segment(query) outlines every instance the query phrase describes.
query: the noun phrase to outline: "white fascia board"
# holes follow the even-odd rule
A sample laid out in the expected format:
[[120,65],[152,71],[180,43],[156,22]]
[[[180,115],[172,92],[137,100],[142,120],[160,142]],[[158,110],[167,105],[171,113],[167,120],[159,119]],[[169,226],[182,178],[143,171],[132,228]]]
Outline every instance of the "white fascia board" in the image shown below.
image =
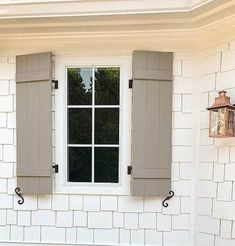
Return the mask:
[[70,16],[81,16],[104,15],[136,14],[159,13],[166,13],[189,12],[191,9],[190,5],[191,1],[189,0],[173,0],[175,1],[167,0],[144,0],[146,1],[138,0],[95,0],[87,1],[89,0],[77,1],[73,0],[65,1],[58,0],[42,1],[43,0],[35,1],[37,0],[31,1],[10,0],[8,1],[0,1],[0,18],[4,19],[15,18],[49,17]]

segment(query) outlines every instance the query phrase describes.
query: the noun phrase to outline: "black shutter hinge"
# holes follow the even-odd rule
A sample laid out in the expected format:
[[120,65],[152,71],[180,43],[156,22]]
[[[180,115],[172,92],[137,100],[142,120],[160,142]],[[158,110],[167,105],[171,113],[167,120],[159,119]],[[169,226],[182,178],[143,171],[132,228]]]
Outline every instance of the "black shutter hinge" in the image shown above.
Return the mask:
[[131,175],[132,170],[132,166],[127,166],[127,174],[130,175]]
[[132,89],[133,87],[133,79],[129,79],[129,88]]
[[58,80],[54,80],[53,78],[52,82],[54,85],[54,89],[58,89]]
[[52,165],[53,170],[54,168],[55,173],[59,173],[59,168],[58,164],[53,164],[55,165]]

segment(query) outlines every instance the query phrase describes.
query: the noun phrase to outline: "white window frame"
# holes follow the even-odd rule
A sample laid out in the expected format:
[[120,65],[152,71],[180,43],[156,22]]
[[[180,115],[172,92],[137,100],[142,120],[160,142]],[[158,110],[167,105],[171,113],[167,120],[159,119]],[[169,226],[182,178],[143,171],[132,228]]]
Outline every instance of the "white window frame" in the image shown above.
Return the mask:
[[[79,194],[115,194],[130,195],[130,177],[127,173],[127,166],[130,165],[131,159],[131,153],[130,149],[131,143],[131,91],[128,87],[128,81],[131,77],[131,56],[104,56],[90,57],[63,55],[55,55],[55,78],[59,80],[59,89],[55,91],[55,158],[54,162],[59,165],[59,173],[54,175],[54,187],[53,189],[54,193]],[[92,183],[68,182],[67,179],[67,105],[67,84],[66,71],[68,67],[77,67],[81,68],[94,67],[120,67],[120,93],[119,116],[119,183]]]
[[[66,180],[64,181],[68,185],[85,185],[89,186],[98,184],[102,186],[115,186],[119,185],[120,181],[121,171],[120,165],[122,156],[122,154],[120,150],[120,138],[122,127],[122,116],[121,112],[122,96],[121,71],[121,67],[119,66],[101,66],[97,67],[93,66],[79,66],[81,67],[75,66],[75,67],[70,66],[66,67],[66,103],[67,101],[68,102],[68,79],[67,72],[69,68],[75,68],[92,69],[92,104],[90,105],[68,105],[68,103],[67,104],[66,122],[66,126],[67,132],[66,138],[68,141],[68,109],[73,108],[80,108],[85,109],[83,108],[88,108],[92,110],[92,143],[90,144],[69,144],[67,143],[66,153],[67,159],[67,167],[65,171],[65,176],[68,177],[68,147],[91,147],[92,158],[92,181],[90,182],[70,182]],[[95,74],[95,68],[119,68],[120,74],[119,83],[119,104],[117,105],[96,105],[95,102],[95,82],[94,78]],[[95,132],[95,109],[97,109],[98,108],[106,109],[108,108],[115,109],[113,108],[119,109],[119,143],[117,144],[95,144],[94,140]],[[118,178],[119,182],[117,183],[95,183],[94,178],[95,163],[94,152],[96,147],[117,147],[119,151],[118,172]]]

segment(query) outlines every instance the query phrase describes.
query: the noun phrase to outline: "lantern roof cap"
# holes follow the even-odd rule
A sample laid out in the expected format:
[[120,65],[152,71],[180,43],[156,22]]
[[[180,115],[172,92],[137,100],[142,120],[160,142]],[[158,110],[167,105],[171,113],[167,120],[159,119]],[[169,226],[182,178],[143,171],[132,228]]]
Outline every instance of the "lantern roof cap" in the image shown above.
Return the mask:
[[235,107],[230,101],[230,97],[226,96],[226,93],[228,93],[224,90],[218,92],[219,94],[219,96],[215,98],[215,102],[214,103],[211,107],[207,108],[208,110],[213,109],[225,107],[233,109],[235,109]]

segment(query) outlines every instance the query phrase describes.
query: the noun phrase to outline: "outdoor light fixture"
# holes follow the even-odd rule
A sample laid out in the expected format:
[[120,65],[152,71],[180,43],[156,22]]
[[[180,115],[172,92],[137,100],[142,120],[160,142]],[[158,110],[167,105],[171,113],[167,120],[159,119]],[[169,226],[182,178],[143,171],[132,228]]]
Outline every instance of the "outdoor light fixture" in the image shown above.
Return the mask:
[[219,92],[219,97],[216,97],[214,103],[211,107],[207,108],[210,112],[209,125],[209,136],[215,138],[235,137],[235,105],[231,104],[230,99],[230,97],[226,96],[227,92],[223,90]]

